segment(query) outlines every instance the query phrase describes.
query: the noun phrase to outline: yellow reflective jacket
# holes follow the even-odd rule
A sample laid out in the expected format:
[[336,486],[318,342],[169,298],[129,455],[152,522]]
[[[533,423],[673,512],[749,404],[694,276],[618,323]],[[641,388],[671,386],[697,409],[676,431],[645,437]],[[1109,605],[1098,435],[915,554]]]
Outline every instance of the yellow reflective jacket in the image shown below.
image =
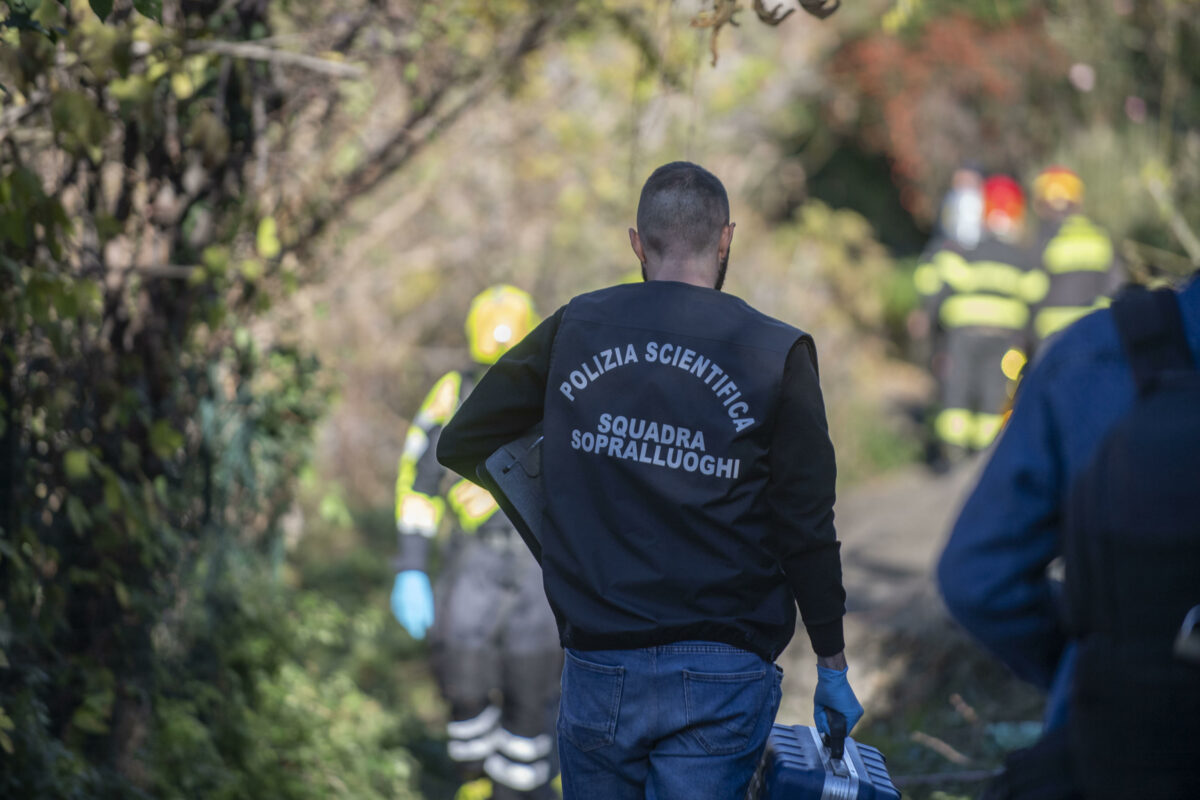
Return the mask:
[[[438,463],[435,457],[437,438],[470,389],[461,372],[453,371],[441,377],[429,392],[408,429],[404,449],[399,461],[395,493],[395,519],[400,541],[399,569],[425,569],[428,545],[412,541],[413,537],[426,542],[438,536],[447,508],[451,511],[458,528],[472,535],[495,517],[499,507],[488,492],[470,481],[461,478],[447,484],[453,474]],[[505,525],[509,524],[502,514],[497,517]]]
[[1076,214],[1068,217],[1059,224],[1051,222],[1045,225],[1041,237],[1042,243],[1041,262],[1051,282],[1045,299],[1034,309],[1033,328],[1038,341],[1043,340],[1095,309],[1108,305],[1112,295],[1124,279],[1124,273],[1107,232],[1082,215]]
[[1032,260],[1022,248],[993,239],[983,241],[976,249],[964,253],[949,247],[938,249],[916,269],[914,279],[918,292],[925,297],[927,311],[945,329],[976,327],[998,328],[1015,332],[1024,332],[1030,317],[1029,307],[1044,300],[1050,282],[1045,273],[1033,265]]

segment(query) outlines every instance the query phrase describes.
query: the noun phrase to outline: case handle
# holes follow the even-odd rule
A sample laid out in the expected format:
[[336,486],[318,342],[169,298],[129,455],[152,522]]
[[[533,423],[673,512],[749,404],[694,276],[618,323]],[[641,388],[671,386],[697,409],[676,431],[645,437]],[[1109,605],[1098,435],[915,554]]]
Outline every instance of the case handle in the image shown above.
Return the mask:
[[845,747],[845,741],[847,737],[847,722],[845,716],[833,709],[826,706],[825,712],[830,731],[823,736],[823,742],[830,753],[831,759],[838,761],[843,759]]

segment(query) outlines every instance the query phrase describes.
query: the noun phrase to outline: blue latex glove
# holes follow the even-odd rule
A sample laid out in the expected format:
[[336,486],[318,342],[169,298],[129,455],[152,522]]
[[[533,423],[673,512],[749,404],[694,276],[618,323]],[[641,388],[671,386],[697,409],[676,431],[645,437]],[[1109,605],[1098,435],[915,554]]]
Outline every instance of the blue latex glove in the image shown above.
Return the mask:
[[863,708],[852,691],[847,678],[848,669],[838,670],[818,666],[818,680],[814,698],[814,720],[818,731],[824,735],[828,735],[830,731],[825,709],[832,709],[842,714],[846,719],[847,736],[864,714]]
[[396,575],[390,600],[391,610],[396,619],[415,640],[423,639],[434,618],[434,606],[433,595],[429,578],[425,572],[420,570],[405,570]]

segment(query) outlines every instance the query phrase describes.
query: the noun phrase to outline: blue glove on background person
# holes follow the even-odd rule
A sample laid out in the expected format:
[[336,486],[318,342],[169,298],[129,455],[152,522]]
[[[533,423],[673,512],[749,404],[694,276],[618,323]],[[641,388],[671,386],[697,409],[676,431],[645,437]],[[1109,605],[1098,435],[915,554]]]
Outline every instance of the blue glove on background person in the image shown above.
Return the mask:
[[400,624],[407,630],[411,637],[418,640],[423,639],[434,618],[434,602],[429,576],[422,570],[405,570],[396,575],[390,601],[392,613]]
[[824,735],[829,735],[830,729],[825,709],[831,709],[842,714],[846,720],[846,731],[848,736],[863,715],[864,711],[851,688],[847,680],[848,667],[840,670],[818,666],[818,680],[814,698],[814,721],[819,732]]

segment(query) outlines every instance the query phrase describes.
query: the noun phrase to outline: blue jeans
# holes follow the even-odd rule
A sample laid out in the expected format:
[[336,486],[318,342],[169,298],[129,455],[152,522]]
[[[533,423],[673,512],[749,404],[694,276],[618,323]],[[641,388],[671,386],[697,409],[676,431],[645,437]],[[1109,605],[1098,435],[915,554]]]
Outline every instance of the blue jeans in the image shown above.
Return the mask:
[[565,800],[696,800],[741,800],[754,773],[780,702],[782,670],[754,654],[719,642],[682,642],[644,649],[600,651],[566,650],[558,724],[559,750]]

